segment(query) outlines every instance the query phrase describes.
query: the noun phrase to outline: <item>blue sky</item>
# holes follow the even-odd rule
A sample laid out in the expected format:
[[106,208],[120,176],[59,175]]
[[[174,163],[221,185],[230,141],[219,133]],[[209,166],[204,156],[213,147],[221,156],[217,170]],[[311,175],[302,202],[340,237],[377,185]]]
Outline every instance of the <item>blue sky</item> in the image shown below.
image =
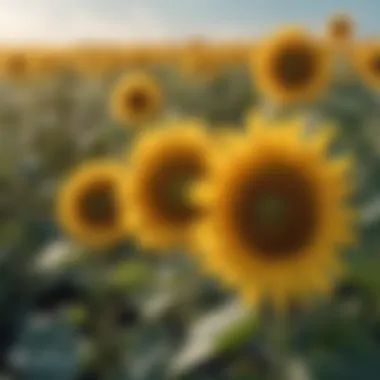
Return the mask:
[[334,11],[347,11],[353,14],[358,24],[358,32],[363,35],[380,33],[379,17],[380,13],[380,0],[208,0],[65,0],[0,0],[0,36],[1,40],[20,41],[28,40],[63,41],[82,39],[91,39],[146,40],[174,38],[203,34],[211,37],[220,38],[257,36],[270,30],[281,24],[295,22],[309,26],[315,30],[322,30],[324,19]]

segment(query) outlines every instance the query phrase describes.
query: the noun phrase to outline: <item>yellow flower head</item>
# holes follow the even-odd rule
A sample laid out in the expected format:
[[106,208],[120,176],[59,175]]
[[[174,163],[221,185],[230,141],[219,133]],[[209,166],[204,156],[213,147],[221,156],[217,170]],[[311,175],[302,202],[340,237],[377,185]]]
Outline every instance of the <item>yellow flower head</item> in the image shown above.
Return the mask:
[[152,121],[156,117],[158,116],[162,108],[163,103],[162,94],[159,86],[153,78],[143,73],[135,73],[133,74],[127,74],[115,87],[111,96],[111,113],[116,120],[125,123],[138,124]]
[[33,58],[35,62],[36,70],[40,75],[44,76],[58,73],[62,69],[64,68],[66,63],[65,58],[65,53],[61,50],[49,48],[42,48],[37,50],[37,51],[33,53]]
[[278,307],[286,306],[287,302],[328,287],[341,266],[336,253],[336,245],[350,242],[353,236],[351,208],[345,203],[351,189],[348,172],[351,167],[351,161],[347,156],[336,160],[326,157],[330,134],[324,129],[315,137],[301,138],[302,122],[298,120],[282,122],[277,126],[269,125],[258,117],[251,126],[247,137],[234,142],[234,148],[227,151],[213,151],[210,175],[193,189],[192,198],[203,207],[204,213],[196,234],[200,260],[209,272],[215,274],[227,284],[237,288],[248,301],[256,302],[258,297],[268,297]]
[[2,55],[1,60],[1,66],[0,70],[3,77],[16,81],[21,81],[25,80],[29,78],[34,74],[35,68],[32,61],[28,55],[26,51],[18,50],[12,50]]
[[326,26],[327,30],[326,31],[328,39],[338,42],[346,42],[352,39],[354,32],[354,22],[352,18],[349,14],[345,13],[336,13],[331,16],[328,21]]
[[210,79],[214,77],[219,68],[219,64],[215,49],[204,42],[194,40],[185,45],[180,55],[180,69],[184,76],[194,79]]
[[276,101],[282,103],[313,100],[325,88],[329,81],[332,67],[332,62],[327,50],[321,41],[304,31],[296,28],[287,28],[279,31],[271,35],[266,39],[262,41],[255,52],[252,64],[254,71],[254,76],[257,82],[259,89],[264,94]]
[[96,46],[89,46],[85,45],[74,48],[70,53],[71,57],[70,59],[73,69],[77,71],[80,74],[90,78],[98,78],[104,76],[111,67],[111,61],[110,56],[107,51]]
[[144,49],[140,48],[135,49],[130,52],[130,54],[128,62],[130,67],[134,67],[138,69],[145,67],[153,63],[155,59],[154,54],[154,52],[148,47]]
[[85,164],[74,170],[65,180],[59,190],[57,201],[57,219],[63,229],[75,238],[84,243],[94,247],[103,247],[114,243],[122,238],[126,231],[125,226],[126,193],[126,173],[124,167],[116,162],[105,160],[97,160]]
[[370,87],[376,89],[380,89],[380,39],[371,39],[355,45],[353,57],[355,67],[357,72],[363,81]]
[[209,137],[201,124],[195,121],[188,121],[175,125],[167,125],[160,129],[147,132],[141,138],[131,152],[130,161],[131,217],[130,224],[142,246],[161,250],[172,247],[177,244],[186,243],[194,222],[199,216],[200,210],[189,202],[187,191],[190,186],[204,175],[207,169],[210,142]]
[[248,43],[244,43],[237,41],[235,42],[221,43],[215,46],[215,53],[218,61],[228,65],[241,64],[247,64],[252,53],[255,47],[252,42]]

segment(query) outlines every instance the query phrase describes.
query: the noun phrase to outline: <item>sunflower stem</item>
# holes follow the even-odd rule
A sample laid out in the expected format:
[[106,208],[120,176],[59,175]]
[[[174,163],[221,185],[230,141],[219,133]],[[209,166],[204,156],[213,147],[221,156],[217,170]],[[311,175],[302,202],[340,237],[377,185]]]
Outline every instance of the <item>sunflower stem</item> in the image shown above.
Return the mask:
[[287,315],[282,313],[274,313],[271,322],[269,326],[268,337],[268,342],[272,353],[274,358],[274,362],[273,366],[270,370],[268,380],[288,380],[287,369],[287,362],[289,354],[289,339],[288,330],[289,328]]
[[117,329],[114,306],[112,302],[112,297],[109,297],[108,286],[104,281],[106,266],[106,260],[107,256],[106,252],[93,252],[91,266],[90,264],[91,286],[90,315],[93,323],[95,354],[95,364],[101,380],[112,380],[119,377],[122,372],[122,348],[120,344],[119,333]]

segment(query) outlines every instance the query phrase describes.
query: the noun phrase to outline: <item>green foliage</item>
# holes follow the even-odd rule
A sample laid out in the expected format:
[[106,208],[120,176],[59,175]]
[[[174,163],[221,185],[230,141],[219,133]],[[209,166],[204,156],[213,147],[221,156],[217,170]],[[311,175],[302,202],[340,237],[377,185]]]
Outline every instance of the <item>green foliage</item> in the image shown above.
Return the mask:
[[116,267],[111,271],[109,278],[109,286],[116,288],[128,290],[132,290],[141,286],[149,283],[154,272],[153,268],[147,264],[137,259],[132,260],[127,260],[123,262],[118,263]]
[[216,352],[221,353],[227,350],[232,350],[240,347],[252,339],[256,330],[259,326],[259,322],[256,313],[253,313],[253,315],[250,315],[241,320],[237,323],[220,333],[215,342],[215,346]]
[[[149,260],[141,255],[132,247],[120,247],[98,259],[84,247],[73,246],[57,272],[79,281],[84,290],[83,301],[65,306],[67,322],[80,330],[90,324],[91,333],[80,331],[74,340],[86,340],[90,349],[79,355],[83,372],[90,372],[99,365],[99,353],[104,352],[115,358],[115,367],[120,366],[119,355],[127,362],[127,375],[117,378],[136,380],[167,380],[172,367],[175,376],[197,380],[228,380],[263,379],[265,375],[256,364],[250,343],[265,346],[259,333],[267,324],[255,312],[241,315],[237,306],[224,308],[228,295],[220,289],[208,289],[198,270],[172,256]],[[135,126],[119,125],[111,119],[108,110],[108,96],[119,75],[119,71],[100,81],[91,81],[68,74],[24,88],[9,87],[1,94],[0,111],[0,251],[5,253],[0,282],[0,328],[0,345],[11,325],[22,319],[28,308],[34,308],[31,296],[37,284],[44,287],[51,278],[29,270],[46,245],[62,238],[53,220],[52,209],[58,182],[66,172],[85,159],[126,154],[137,135]],[[283,109],[261,101],[246,67],[236,67],[220,73],[208,82],[186,80],[173,68],[153,67],[151,71],[163,88],[167,118],[200,117],[213,127],[223,124],[232,124],[239,128],[248,110],[261,107],[273,118],[302,113],[311,120],[311,126],[317,128],[320,122],[331,121],[338,125],[337,141],[333,150],[353,152],[359,166],[355,178],[358,185],[357,202],[360,216],[358,223],[363,235],[354,253],[361,258],[352,260],[350,280],[365,287],[366,293],[359,304],[361,318],[345,317],[339,300],[328,311],[329,317],[323,320],[317,312],[308,317],[308,326],[318,325],[309,339],[303,332],[302,357],[320,380],[362,379],[368,367],[368,380],[375,373],[379,350],[375,343],[371,344],[370,323],[377,322],[380,291],[380,261],[378,254],[380,239],[380,212],[377,205],[380,188],[379,131],[380,119],[378,98],[362,84],[354,81],[348,83],[336,82],[320,100],[312,105]],[[45,340],[36,338],[28,347],[49,347]],[[156,310],[153,318],[148,316],[148,308]],[[14,328],[21,330],[25,320]],[[65,331],[67,325],[54,328]],[[59,345],[64,336],[54,342]],[[288,335],[297,335],[291,329]],[[122,344],[115,348],[112,343]]]

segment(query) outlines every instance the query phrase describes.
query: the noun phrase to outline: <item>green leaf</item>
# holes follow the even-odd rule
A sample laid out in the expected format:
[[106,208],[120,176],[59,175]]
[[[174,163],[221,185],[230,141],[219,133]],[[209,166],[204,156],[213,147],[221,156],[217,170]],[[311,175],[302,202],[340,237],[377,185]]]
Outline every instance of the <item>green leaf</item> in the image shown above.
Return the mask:
[[[236,326],[246,325],[245,321],[253,318],[252,311],[247,309],[237,300],[231,300],[210,312],[209,312],[193,322],[188,331],[188,337],[181,350],[171,359],[170,370],[172,374],[178,375],[186,373],[220,352],[233,340],[231,339],[222,339],[222,344],[220,339],[225,332],[230,331],[230,337],[237,331]],[[246,332],[252,332],[248,327],[246,331],[243,327]],[[247,336],[245,333],[241,335]]]
[[74,304],[68,306],[65,311],[67,315],[68,320],[74,324],[81,324],[85,322],[88,317],[88,312],[87,308],[83,305],[78,304]]
[[364,260],[358,262],[354,264],[354,269],[351,271],[350,276],[354,281],[356,280],[368,288],[374,294],[380,295],[380,275],[379,277],[380,269],[380,257],[370,257]]
[[116,268],[112,271],[109,277],[109,286],[116,288],[133,288],[141,286],[148,282],[151,278],[152,272],[152,268],[147,264],[143,262],[136,260],[128,260],[128,261],[118,264]]
[[18,221],[11,221],[9,222],[4,224],[0,230],[0,241],[4,244],[7,242],[16,242],[22,240],[22,236],[23,230],[21,223]]
[[237,348],[243,344],[250,339],[258,326],[258,322],[256,313],[248,315],[237,323],[230,326],[225,330],[219,334],[215,341],[215,348],[217,352],[223,352],[227,350]]

